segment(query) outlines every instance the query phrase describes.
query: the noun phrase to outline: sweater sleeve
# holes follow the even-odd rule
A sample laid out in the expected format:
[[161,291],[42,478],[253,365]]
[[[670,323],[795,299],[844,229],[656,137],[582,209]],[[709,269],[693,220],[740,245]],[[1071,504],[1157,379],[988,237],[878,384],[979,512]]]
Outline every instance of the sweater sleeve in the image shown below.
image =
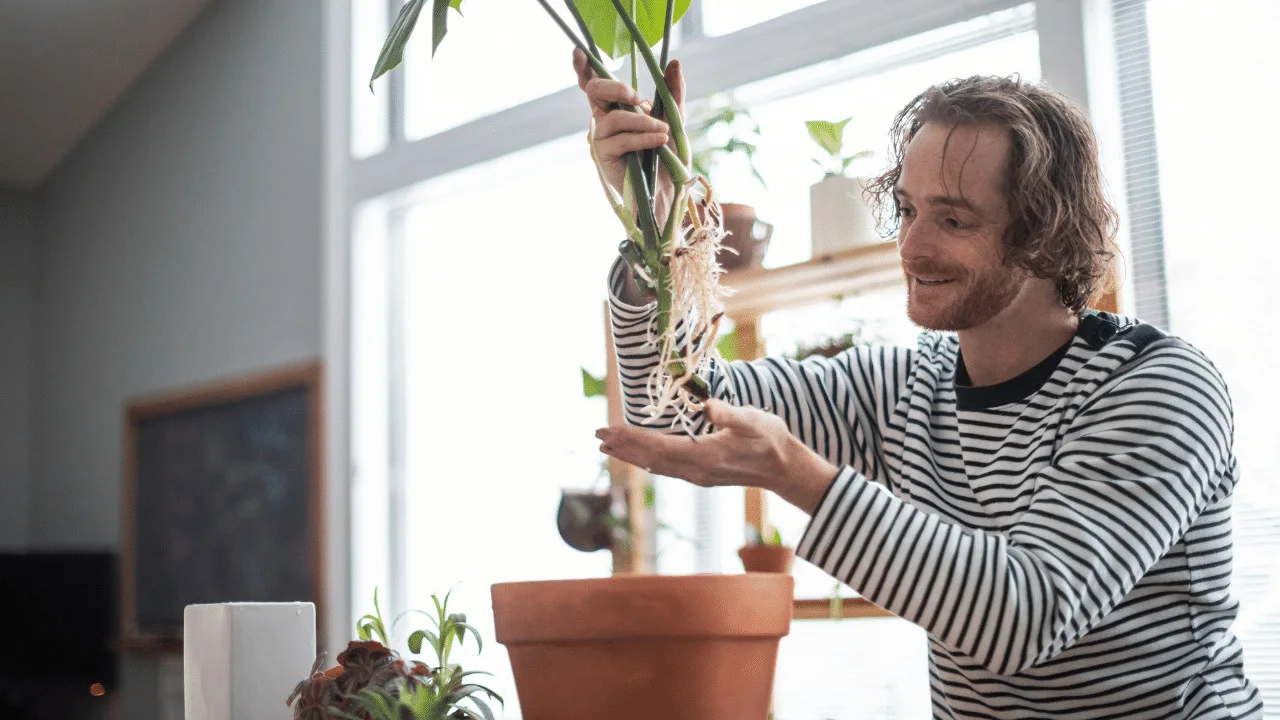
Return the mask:
[[[715,353],[704,377],[714,397],[733,404],[753,406],[775,414],[785,420],[792,434],[835,465],[849,465],[865,477],[888,484],[888,476],[882,442],[885,426],[907,383],[915,350],[897,347],[859,347],[832,358],[814,356],[801,361],[779,358],[726,363]],[[656,303],[640,306],[624,304],[620,299],[626,266],[616,261],[610,273],[610,315],[627,422],[669,432],[680,432],[679,426],[672,427],[674,412],[669,409],[661,417],[650,419],[644,409],[648,404],[645,381],[660,359],[657,348],[649,339],[649,328],[656,311]],[[695,433],[706,430],[700,413],[693,416]]]
[[1223,380],[1203,356],[1184,344],[1149,349],[1124,375],[1112,378],[1081,407],[1051,463],[1030,480],[1034,488],[1027,512],[1006,534],[968,529],[906,504],[865,480],[852,468],[843,468],[827,491],[796,550],[799,555],[845,582],[874,603],[924,628],[931,636],[963,652],[996,674],[1014,674],[1052,659],[1096,627],[1183,535],[1202,510],[1230,494],[1235,484],[1230,401]]

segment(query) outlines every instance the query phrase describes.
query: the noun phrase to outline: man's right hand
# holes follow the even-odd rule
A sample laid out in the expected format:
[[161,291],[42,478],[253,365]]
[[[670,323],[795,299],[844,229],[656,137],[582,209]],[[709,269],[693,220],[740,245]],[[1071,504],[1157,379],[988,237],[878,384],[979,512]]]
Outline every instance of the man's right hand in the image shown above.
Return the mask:
[[[581,49],[575,49],[573,60],[579,86],[587,96],[595,123],[594,142],[604,173],[605,180],[621,195],[626,171],[626,153],[660,147],[671,142],[669,124],[653,116],[651,103],[643,98],[626,83],[597,77],[587,61],[586,56]],[[683,114],[685,89],[679,61],[673,60],[667,66],[665,78],[679,109]],[[659,164],[657,198],[658,220],[660,224],[665,221],[665,212],[673,196],[673,187],[667,171]],[[640,107],[645,111],[640,113],[614,107],[615,102]]]

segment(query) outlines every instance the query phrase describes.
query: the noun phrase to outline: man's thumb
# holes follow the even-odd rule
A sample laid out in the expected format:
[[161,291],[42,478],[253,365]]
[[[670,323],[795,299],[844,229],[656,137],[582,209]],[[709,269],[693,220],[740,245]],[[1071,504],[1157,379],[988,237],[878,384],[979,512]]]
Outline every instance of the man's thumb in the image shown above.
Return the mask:
[[719,428],[727,428],[742,427],[749,421],[749,417],[742,409],[717,399],[708,399],[705,404],[706,419],[713,425]]

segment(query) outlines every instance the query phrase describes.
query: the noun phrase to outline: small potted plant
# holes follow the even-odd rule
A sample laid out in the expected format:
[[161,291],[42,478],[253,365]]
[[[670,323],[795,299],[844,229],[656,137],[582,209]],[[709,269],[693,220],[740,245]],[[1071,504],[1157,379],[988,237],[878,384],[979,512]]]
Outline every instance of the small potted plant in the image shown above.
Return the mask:
[[780,534],[776,528],[763,532],[756,526],[747,524],[748,534],[747,544],[740,548],[738,553],[743,563],[745,571],[749,573],[774,573],[789,574],[795,557],[794,549],[783,544]]
[[870,150],[846,154],[844,150],[844,131],[852,117],[835,122],[817,120],[805,122],[810,136],[823,152],[822,157],[812,159],[824,172],[823,178],[811,187],[811,211],[812,255],[818,257],[851,248],[874,244],[884,241],[877,232],[874,214],[865,197],[867,179],[849,175],[850,170],[858,161],[868,159],[874,155]]
[[[744,161],[756,181],[767,190],[767,186],[754,161],[760,137],[760,126],[751,116],[749,110],[737,101],[731,93],[719,93],[709,98],[705,107],[690,121],[689,138],[693,153],[691,166],[695,173],[709,179],[726,160],[736,156]],[[716,260],[727,270],[761,266],[772,235],[773,225],[758,219],[756,209],[746,203],[720,203],[726,235]]]
[[406,660],[391,648],[375,590],[373,614],[364,616],[357,624],[359,640],[351,641],[337,659],[338,665],[321,672],[325,653],[318,655],[309,677],[300,682],[286,701],[296,720],[327,720],[331,718],[345,718],[352,720],[493,720],[492,701],[503,706],[503,698],[487,687],[477,683],[473,676],[487,673],[463,670],[459,664],[449,662],[454,642],[462,644],[469,633],[474,639],[478,650],[483,646],[478,631],[467,623],[465,614],[448,612],[448,593],[442,601],[433,594],[436,614],[432,619],[434,628],[416,630],[407,638],[408,649],[413,656],[422,653],[424,641],[430,647],[433,662]]

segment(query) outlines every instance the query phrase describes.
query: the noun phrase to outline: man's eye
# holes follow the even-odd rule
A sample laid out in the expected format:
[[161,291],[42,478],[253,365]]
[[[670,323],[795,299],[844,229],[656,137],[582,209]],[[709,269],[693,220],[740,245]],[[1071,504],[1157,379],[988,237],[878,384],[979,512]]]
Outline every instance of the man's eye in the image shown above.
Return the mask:
[[956,230],[960,230],[966,227],[962,224],[955,218],[946,218],[944,221],[947,226],[952,229]]
[[909,208],[905,207],[899,207],[898,212],[899,216],[904,217],[909,217],[913,214],[913,210]]

